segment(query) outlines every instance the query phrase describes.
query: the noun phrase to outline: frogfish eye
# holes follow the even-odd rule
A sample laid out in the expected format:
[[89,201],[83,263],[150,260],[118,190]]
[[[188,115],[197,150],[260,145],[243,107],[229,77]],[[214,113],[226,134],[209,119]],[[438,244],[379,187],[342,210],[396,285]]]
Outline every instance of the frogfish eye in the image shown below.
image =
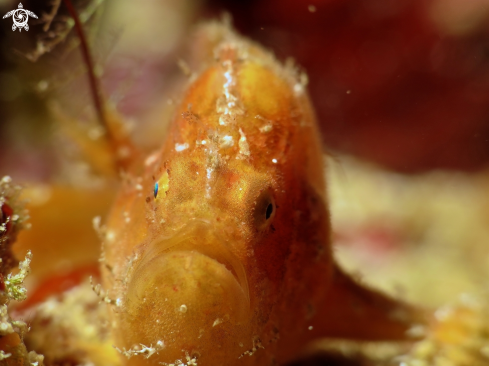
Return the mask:
[[267,205],[266,216],[266,220],[270,219],[270,218],[272,215],[274,211],[274,208],[272,203],[269,203],[268,207]]
[[254,214],[254,222],[256,229],[263,230],[269,226],[275,215],[276,207],[274,198],[271,192],[267,190],[267,191],[262,192],[256,201],[256,204]]

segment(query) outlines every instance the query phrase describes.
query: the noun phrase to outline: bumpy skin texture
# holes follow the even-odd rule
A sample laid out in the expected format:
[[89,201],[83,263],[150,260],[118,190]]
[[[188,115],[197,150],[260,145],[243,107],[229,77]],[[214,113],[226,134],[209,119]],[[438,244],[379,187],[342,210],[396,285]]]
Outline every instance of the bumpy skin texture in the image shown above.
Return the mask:
[[[409,320],[385,320],[398,305],[376,294],[363,289],[335,268],[331,253],[329,214],[327,209],[322,156],[314,114],[305,91],[305,78],[291,66],[282,66],[268,53],[256,45],[240,38],[225,26],[213,24],[206,28],[207,45],[202,50],[212,49],[213,61],[191,83],[181,102],[162,148],[125,176],[122,188],[108,221],[102,268],[104,285],[114,303],[111,307],[112,322],[117,348],[129,350],[140,344],[158,350],[147,359],[139,354],[127,360],[129,365],[154,365],[194,359],[201,365],[266,365],[289,360],[312,338],[327,335],[336,335],[363,338],[401,338]],[[157,196],[152,195],[157,182]]]

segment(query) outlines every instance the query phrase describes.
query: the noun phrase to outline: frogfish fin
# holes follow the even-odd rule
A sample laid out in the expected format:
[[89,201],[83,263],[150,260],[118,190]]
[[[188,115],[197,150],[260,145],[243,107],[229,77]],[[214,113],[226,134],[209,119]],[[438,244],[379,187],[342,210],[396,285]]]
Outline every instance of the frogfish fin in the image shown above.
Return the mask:
[[415,326],[424,325],[429,321],[427,313],[424,309],[418,308],[369,288],[351,277],[335,264],[331,286],[321,305],[317,310],[316,323],[313,331],[320,337],[330,337],[363,340],[407,340],[412,338],[409,334],[408,330]]

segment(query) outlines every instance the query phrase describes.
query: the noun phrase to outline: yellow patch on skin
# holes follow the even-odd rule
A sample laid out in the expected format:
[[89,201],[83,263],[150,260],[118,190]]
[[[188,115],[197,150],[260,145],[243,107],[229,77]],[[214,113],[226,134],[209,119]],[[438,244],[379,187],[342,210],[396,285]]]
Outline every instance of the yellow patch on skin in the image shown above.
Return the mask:
[[158,201],[164,199],[169,189],[169,182],[170,184],[168,171],[164,171],[159,180],[157,181],[158,185],[158,193],[156,197],[156,201]]
[[[239,92],[243,100],[248,101],[253,101],[253,105],[246,105],[252,114],[259,115],[265,119],[269,119],[273,116],[279,115],[284,112],[282,109],[284,105],[288,105],[290,94],[289,88],[286,81],[278,78],[272,69],[266,68],[259,64],[253,63],[249,63],[242,66],[240,73],[240,77]],[[253,97],[258,89],[260,92],[260,98]]]

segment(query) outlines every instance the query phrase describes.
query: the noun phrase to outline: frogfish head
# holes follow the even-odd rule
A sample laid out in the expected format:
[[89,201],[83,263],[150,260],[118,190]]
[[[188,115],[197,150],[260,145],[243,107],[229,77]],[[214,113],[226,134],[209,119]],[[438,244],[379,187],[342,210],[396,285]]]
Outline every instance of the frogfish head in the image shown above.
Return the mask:
[[279,354],[300,347],[307,339],[307,326],[331,278],[330,226],[325,200],[322,156],[315,119],[305,88],[305,77],[292,64],[283,66],[261,47],[243,39],[224,26],[212,25],[208,31],[212,52],[206,67],[191,82],[178,107],[161,150],[151,155],[136,170],[126,175],[118,198],[108,219],[102,266],[103,283],[110,299],[111,324],[117,348],[128,357],[127,363],[137,365],[178,364],[201,365],[268,364],[280,358]]

